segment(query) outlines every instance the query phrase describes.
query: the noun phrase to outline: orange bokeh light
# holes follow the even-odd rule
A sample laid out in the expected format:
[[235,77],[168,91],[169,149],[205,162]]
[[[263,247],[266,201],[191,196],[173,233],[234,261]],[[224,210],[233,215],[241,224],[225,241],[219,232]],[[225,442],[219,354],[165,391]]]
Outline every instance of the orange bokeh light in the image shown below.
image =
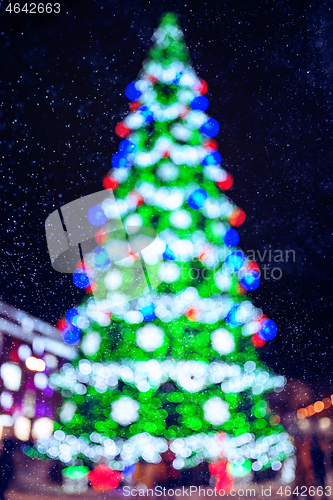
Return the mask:
[[318,401],[314,403],[313,408],[314,406],[314,411],[317,413],[321,412],[324,408],[324,403],[322,401]]
[[332,403],[331,404],[331,399],[329,398],[324,398],[323,401],[324,405],[324,409],[326,409],[330,407]]
[[308,416],[308,412],[306,408],[302,408],[297,411],[297,415],[298,419],[304,419]]
[[314,415],[315,412],[314,405],[309,405],[307,408],[308,416],[310,416]]
[[271,425],[276,425],[280,423],[281,419],[278,415],[274,415],[270,417],[270,421]]

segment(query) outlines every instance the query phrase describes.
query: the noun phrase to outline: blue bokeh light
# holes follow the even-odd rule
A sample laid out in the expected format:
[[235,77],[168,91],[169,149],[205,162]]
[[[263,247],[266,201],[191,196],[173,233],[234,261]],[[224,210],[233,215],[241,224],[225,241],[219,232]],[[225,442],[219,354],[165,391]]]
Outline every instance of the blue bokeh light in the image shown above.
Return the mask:
[[273,339],[277,334],[277,326],[274,321],[267,319],[269,320],[264,320],[261,325],[261,327],[258,333],[256,334],[260,337],[259,338],[265,341],[268,341]]
[[203,208],[208,197],[208,193],[204,189],[200,188],[195,190],[189,195],[189,196],[187,201],[189,206],[194,209],[198,210],[202,208]]
[[209,137],[214,137],[219,133],[220,127],[220,126],[216,119],[210,118],[200,127],[200,132]]
[[73,323],[74,318],[76,318],[79,314],[78,310],[75,308],[70,308],[67,312],[65,316],[65,321],[68,326],[72,325]]
[[100,247],[96,248],[93,252],[94,261],[94,265],[97,269],[104,270],[108,269],[111,265],[111,261],[107,252],[104,248]]
[[94,226],[100,226],[106,223],[108,219],[100,205],[95,205],[88,210],[88,214],[87,214],[89,222]]
[[236,272],[240,270],[245,260],[245,257],[242,251],[238,250],[233,252],[228,255],[225,261],[225,262],[227,266],[231,272]]
[[205,111],[207,110],[209,106],[209,102],[206,96],[198,96],[194,98],[193,98],[191,102],[190,103],[190,107],[194,110],[198,110]]
[[112,156],[111,161],[112,167],[116,169],[121,168],[128,168],[132,166],[133,164],[133,160],[132,155],[128,154],[130,153],[125,153],[125,151],[118,151]]
[[163,254],[163,259],[167,261],[171,261],[175,260],[175,256],[172,250],[170,249],[168,245],[166,245],[166,248]]
[[75,286],[81,289],[85,289],[89,287],[92,283],[93,281],[93,277],[91,273],[85,269],[81,268],[79,268],[74,271],[72,279]]
[[143,316],[144,321],[153,321],[156,317],[154,304],[150,304],[147,306],[143,307],[140,311]]
[[81,337],[81,333],[80,329],[74,326],[70,326],[65,328],[62,332],[62,336],[65,343],[70,345],[74,345],[78,343],[79,342]]
[[246,272],[242,277],[240,281],[240,285],[246,290],[248,291],[252,291],[258,288],[260,284],[260,275],[256,270],[252,269],[247,271]]
[[241,325],[242,325],[242,321],[240,321],[236,319],[236,315],[238,311],[240,306],[238,305],[234,305],[230,310],[225,319],[226,323],[231,327],[237,327]]
[[134,153],[136,150],[137,146],[136,142],[131,139],[126,139],[122,141],[121,141],[119,145],[119,152],[122,152],[124,156],[125,155],[127,154]]
[[127,85],[125,91],[125,95],[129,100],[134,101],[138,100],[141,96],[142,95],[141,91],[137,89],[136,84],[136,82],[131,82],[131,83]]
[[239,242],[239,235],[237,230],[233,228],[228,228],[226,232],[223,237],[223,241],[225,245],[229,248],[233,248],[237,246]]
[[217,151],[214,151],[210,153],[202,160],[202,165],[205,167],[211,165],[220,165],[222,162],[222,158],[221,154]]

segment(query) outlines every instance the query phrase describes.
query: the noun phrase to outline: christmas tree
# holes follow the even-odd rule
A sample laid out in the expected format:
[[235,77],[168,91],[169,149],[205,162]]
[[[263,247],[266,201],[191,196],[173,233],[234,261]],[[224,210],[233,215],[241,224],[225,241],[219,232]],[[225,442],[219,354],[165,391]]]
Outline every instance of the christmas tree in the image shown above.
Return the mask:
[[[111,198],[89,210],[88,218],[96,228],[96,248],[85,257],[74,274],[73,282],[90,293],[82,304],[68,311],[62,322],[64,341],[80,345],[80,358],[72,364],[67,363],[51,377],[53,387],[59,389],[64,399],[53,436],[37,443],[38,452],[73,466],[77,460],[92,464],[106,459],[113,469],[122,470],[141,459],[157,464],[168,447],[175,455],[173,466],[177,469],[194,466],[203,461],[227,460],[229,474],[240,475],[269,468],[280,470],[283,460],[294,451],[289,436],[279,424],[279,417],[271,413],[264,396],[268,392],[284,386],[284,378],[272,374],[258,357],[257,349],[276,336],[276,324],[255,307],[245,294],[259,287],[260,275],[257,263],[248,260],[237,246],[239,241],[238,227],[245,221],[245,213],[233,204],[225,193],[233,184],[232,176],[221,167],[222,160],[215,138],[220,131],[217,120],[208,116],[207,84],[197,76],[192,67],[177,20],[173,14],[166,14],[154,34],[154,44],[137,80],[126,87],[125,95],[130,101],[130,114],[114,129],[121,140],[118,151],[111,157],[112,168],[102,182]],[[151,237],[151,251],[139,253],[129,247],[129,255],[115,263],[110,242],[112,236],[99,228],[112,216],[115,204],[110,202],[113,191],[122,221],[129,235],[151,228],[156,230],[158,238]],[[142,286],[135,281],[131,272],[138,264],[143,266],[146,283]]]

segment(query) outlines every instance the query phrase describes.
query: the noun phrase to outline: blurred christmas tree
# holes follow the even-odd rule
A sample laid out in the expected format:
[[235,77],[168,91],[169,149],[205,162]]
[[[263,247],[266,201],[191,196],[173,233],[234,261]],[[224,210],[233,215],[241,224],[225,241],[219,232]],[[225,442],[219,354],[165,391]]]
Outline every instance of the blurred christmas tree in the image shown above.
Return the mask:
[[[169,447],[175,455],[173,466],[177,469],[194,466],[205,460],[212,462],[224,458],[229,462],[228,473],[245,476],[251,469],[258,471],[271,467],[275,470],[281,469],[281,461],[293,452],[289,437],[279,424],[279,418],[272,414],[264,398],[265,393],[284,386],[284,378],[272,374],[258,358],[256,349],[276,336],[277,326],[252,304],[245,294],[259,287],[260,276],[257,264],[246,259],[242,251],[238,249],[239,236],[236,228],[244,222],[246,215],[223,194],[232,186],[232,178],[221,166],[222,159],[214,139],[219,131],[219,123],[205,114],[208,104],[206,83],[197,77],[191,65],[181,31],[173,14],[166,14],[154,35],[155,41],[137,81],[128,85],[124,93],[130,101],[130,113],[115,129],[122,141],[112,159],[113,168],[103,180],[104,189],[116,191],[118,209],[128,233],[144,232],[144,228],[155,228],[159,236],[145,253],[133,253],[118,262],[112,262],[109,235],[99,230],[96,235],[97,249],[85,257],[85,263],[74,276],[74,283],[93,294],[81,305],[69,310],[63,322],[64,341],[80,344],[80,358],[73,364],[66,364],[51,379],[53,386],[61,390],[64,402],[60,410],[60,421],[52,438],[37,443],[38,451],[73,466],[77,458],[86,463],[107,459],[113,469],[122,470],[141,459],[154,464]],[[100,226],[112,215],[112,205],[107,201],[88,213],[92,224]],[[155,282],[150,272],[145,274],[148,281],[142,289],[130,276],[131,268],[142,261],[143,266],[155,269]],[[129,289],[134,289],[135,300]]]

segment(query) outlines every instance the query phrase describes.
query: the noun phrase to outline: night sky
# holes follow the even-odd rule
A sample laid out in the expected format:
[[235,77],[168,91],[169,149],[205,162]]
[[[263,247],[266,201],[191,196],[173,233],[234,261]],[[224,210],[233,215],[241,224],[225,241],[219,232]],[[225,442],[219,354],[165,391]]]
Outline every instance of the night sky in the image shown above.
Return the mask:
[[[219,149],[224,159],[222,166],[234,176],[235,184],[229,193],[230,198],[247,213],[247,221],[240,229],[240,246],[245,251],[254,250],[261,267],[269,266],[260,288],[252,294],[252,299],[279,327],[278,336],[264,348],[263,357],[276,372],[318,382],[326,397],[333,379],[332,304],[333,299],[332,150],[333,5],[328,1],[301,2],[293,1],[221,1],[191,2],[86,0],[61,2],[62,15],[50,20],[27,13],[16,17],[5,12],[7,1],[0,3],[1,63],[0,107],[1,167],[1,299],[53,324],[83,296],[72,284],[71,276],[53,271],[48,256],[44,228],[45,218],[57,208],[77,198],[101,190],[101,182],[119,142],[113,128],[128,112],[128,101],[124,95],[125,86],[136,77],[151,43],[150,39],[161,15],[170,10],[177,12],[197,74],[208,82],[209,114],[220,122]],[[289,262],[269,263],[269,251],[280,250],[295,250],[295,262],[289,252]],[[272,268],[279,266],[283,274],[280,280],[269,279]]]

